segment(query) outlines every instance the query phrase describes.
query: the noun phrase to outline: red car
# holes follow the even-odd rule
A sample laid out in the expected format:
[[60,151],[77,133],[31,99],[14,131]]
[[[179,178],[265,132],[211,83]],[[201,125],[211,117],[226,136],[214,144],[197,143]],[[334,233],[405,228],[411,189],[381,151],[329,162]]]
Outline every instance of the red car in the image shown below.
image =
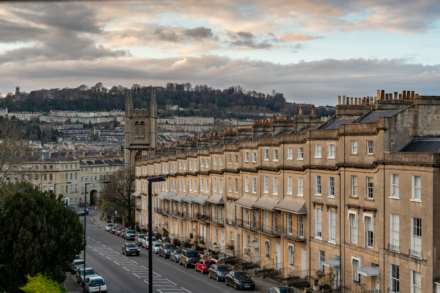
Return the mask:
[[208,273],[209,269],[209,268],[211,265],[217,263],[213,260],[206,260],[198,262],[197,262],[195,266],[195,270],[205,274],[206,273]]

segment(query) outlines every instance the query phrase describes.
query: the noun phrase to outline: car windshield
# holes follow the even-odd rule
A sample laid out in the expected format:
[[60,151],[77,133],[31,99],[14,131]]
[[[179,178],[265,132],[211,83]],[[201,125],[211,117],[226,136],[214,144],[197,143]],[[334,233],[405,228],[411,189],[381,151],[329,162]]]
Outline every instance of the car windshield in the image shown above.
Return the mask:
[[105,283],[103,279],[94,279],[92,280],[91,280],[89,284],[91,284],[89,285],[93,287],[96,286],[101,286],[105,285]]
[[137,248],[137,245],[133,243],[130,243],[126,245],[128,249],[129,248]]
[[145,238],[145,235],[143,234],[138,234],[138,238]]
[[74,264],[77,264],[75,265],[80,264],[84,263],[84,260],[80,259],[76,259],[78,260],[74,260]]
[[242,280],[249,280],[250,278],[250,277],[247,273],[241,272],[236,272],[235,275],[236,278]]
[[170,249],[174,246],[171,244],[165,244],[164,247],[166,249]]
[[[86,268],[86,272],[85,275],[91,275],[95,274],[95,271],[91,268]],[[81,275],[84,275],[84,271],[85,270],[81,269]]]
[[126,233],[130,234],[134,234],[136,232],[134,230],[130,229],[129,230],[128,229]]
[[294,292],[292,288],[284,287],[280,287],[282,288],[278,288],[279,293],[292,293]]

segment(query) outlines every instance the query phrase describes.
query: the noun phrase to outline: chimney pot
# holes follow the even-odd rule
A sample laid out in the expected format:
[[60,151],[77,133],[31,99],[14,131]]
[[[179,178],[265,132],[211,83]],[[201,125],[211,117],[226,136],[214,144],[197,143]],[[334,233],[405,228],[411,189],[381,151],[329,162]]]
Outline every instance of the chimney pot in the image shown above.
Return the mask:
[[380,93],[380,99],[383,100],[385,96],[385,90],[381,90]]
[[340,105],[341,103],[341,96],[338,96],[337,103],[337,105]]
[[415,91],[411,91],[411,99],[414,99],[415,97]]

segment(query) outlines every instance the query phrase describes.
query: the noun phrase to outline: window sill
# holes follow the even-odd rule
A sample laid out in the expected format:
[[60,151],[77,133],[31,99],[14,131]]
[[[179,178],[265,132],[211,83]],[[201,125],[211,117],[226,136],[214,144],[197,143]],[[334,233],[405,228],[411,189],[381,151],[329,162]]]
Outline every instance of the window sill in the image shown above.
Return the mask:
[[328,240],[328,244],[329,243],[333,245],[336,245],[336,241],[330,240]]
[[328,195],[328,198],[330,199],[334,199],[337,197],[334,195]]
[[335,157],[327,157],[328,160],[335,160]]
[[322,240],[322,237],[318,236],[315,236],[314,239],[317,240]]
[[298,161],[303,161],[305,159],[303,158],[297,158]]
[[365,200],[370,201],[374,201],[374,198],[370,198],[366,197]]
[[420,199],[410,199],[410,202],[418,203],[422,203],[422,200]]
[[394,196],[390,196],[388,197],[389,199],[400,200],[400,197]]

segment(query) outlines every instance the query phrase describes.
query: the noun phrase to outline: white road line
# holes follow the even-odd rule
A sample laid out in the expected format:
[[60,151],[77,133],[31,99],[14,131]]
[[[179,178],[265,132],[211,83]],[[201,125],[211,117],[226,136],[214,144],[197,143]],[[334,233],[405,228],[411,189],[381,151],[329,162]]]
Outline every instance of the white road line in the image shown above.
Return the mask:
[[136,273],[132,273],[133,275],[139,279],[142,277],[140,276]]
[[120,262],[119,264],[118,262],[114,260],[113,262],[117,265],[120,266]]
[[123,269],[128,272],[130,270],[128,268],[124,266]]

